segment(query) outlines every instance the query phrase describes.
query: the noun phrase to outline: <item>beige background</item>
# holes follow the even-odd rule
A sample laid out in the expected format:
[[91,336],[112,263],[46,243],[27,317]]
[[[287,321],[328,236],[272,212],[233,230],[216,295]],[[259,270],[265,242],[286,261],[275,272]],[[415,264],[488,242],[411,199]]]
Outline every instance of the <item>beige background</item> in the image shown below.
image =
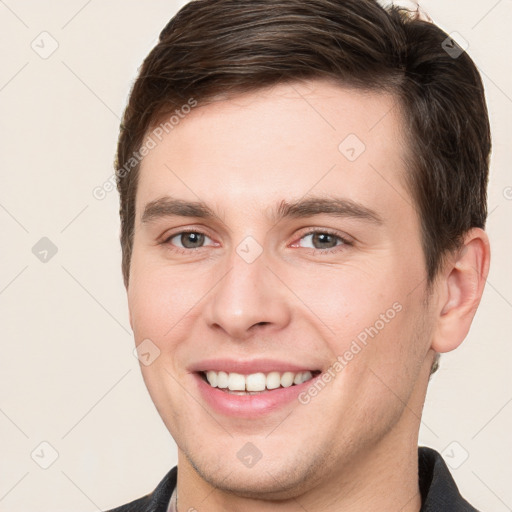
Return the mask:
[[[0,511],[85,512],[107,509],[150,492],[176,462],[176,448],[152,404],[143,383],[135,356],[121,276],[117,192],[112,190],[103,201],[94,198],[91,191],[111,176],[120,117],[138,66],[156,42],[160,30],[184,2],[163,1],[107,0],[0,1],[0,32],[2,55],[0,78],[0,166],[2,177],[0,196],[1,249],[0,254],[0,305],[2,340],[0,360]],[[465,497],[483,511],[503,512],[512,510],[511,429],[512,411],[511,360],[512,296],[511,245],[512,184],[510,131],[512,127],[511,0],[426,0],[421,4],[438,24],[469,43],[469,51],[484,77],[494,137],[489,203],[488,229],[493,247],[492,269],[480,309],[467,339],[459,350],[444,357],[428,393],[420,441],[443,452]],[[49,238],[59,251],[42,262],[32,251],[43,236]]]

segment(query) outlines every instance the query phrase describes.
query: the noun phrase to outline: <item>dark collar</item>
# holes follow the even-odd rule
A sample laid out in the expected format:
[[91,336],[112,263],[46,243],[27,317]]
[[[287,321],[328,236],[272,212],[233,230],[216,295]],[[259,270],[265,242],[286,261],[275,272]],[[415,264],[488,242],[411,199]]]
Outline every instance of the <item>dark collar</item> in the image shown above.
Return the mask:
[[[438,452],[428,447],[418,447],[418,454],[419,484],[422,500],[422,507],[420,512],[479,512],[462,498],[445,462]],[[174,466],[167,474],[152,493],[128,504],[107,512],[166,512],[171,495],[177,483],[177,466]]]
[[419,463],[419,483],[422,500],[422,507],[420,512],[479,512],[462,498],[445,462],[440,454],[436,451],[427,447],[419,447],[418,451]]
[[168,472],[153,492],[141,498],[124,505],[108,511],[106,512],[167,512],[169,501],[177,482],[177,465]]

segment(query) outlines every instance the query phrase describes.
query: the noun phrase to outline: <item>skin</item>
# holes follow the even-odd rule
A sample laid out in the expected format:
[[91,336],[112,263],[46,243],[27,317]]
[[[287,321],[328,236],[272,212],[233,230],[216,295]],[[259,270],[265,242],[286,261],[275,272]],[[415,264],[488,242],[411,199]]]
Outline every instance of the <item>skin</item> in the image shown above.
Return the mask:
[[[241,511],[418,511],[421,505],[417,475],[417,446],[421,414],[434,353],[455,349],[465,338],[481,296],[489,265],[489,244],[485,232],[476,228],[467,233],[462,250],[448,257],[427,297],[425,260],[421,245],[419,218],[405,184],[403,159],[407,147],[401,130],[402,122],[393,97],[382,93],[364,93],[320,80],[277,86],[196,107],[143,158],[140,171],[128,299],[131,324],[137,344],[148,338],[160,349],[160,356],[141,370],[150,395],[178,447],[178,510]],[[270,357],[325,370],[350,347],[353,340],[398,301],[402,309],[307,405],[295,402],[252,421],[217,414],[204,403],[187,368],[198,360],[217,357],[246,358]],[[348,198],[374,210],[383,223],[324,214],[275,222],[268,215],[282,202],[313,196]],[[147,203],[166,195],[185,200],[205,202],[218,216],[213,220],[171,216],[142,224],[141,215]],[[337,147],[348,134],[356,134],[367,149],[351,163]],[[257,240],[264,252],[250,265],[236,253],[237,247],[248,235]],[[259,449],[263,457],[251,468],[246,467],[235,455],[249,441]],[[207,234],[201,248],[185,248],[190,239],[172,235],[194,229]],[[344,246],[337,237],[322,243],[308,236],[312,229],[326,229],[353,242]]]

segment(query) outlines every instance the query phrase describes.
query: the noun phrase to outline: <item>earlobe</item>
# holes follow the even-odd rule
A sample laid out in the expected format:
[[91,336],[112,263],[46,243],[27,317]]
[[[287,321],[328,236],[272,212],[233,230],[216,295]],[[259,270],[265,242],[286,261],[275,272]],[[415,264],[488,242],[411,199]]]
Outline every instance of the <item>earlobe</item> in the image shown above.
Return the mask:
[[440,301],[438,303],[437,322],[431,348],[439,353],[448,352],[458,347],[468,334],[472,321],[480,301],[488,274],[490,261],[490,248],[487,234],[481,228],[473,228],[464,236],[464,244],[453,259],[446,264],[437,286],[439,290]]

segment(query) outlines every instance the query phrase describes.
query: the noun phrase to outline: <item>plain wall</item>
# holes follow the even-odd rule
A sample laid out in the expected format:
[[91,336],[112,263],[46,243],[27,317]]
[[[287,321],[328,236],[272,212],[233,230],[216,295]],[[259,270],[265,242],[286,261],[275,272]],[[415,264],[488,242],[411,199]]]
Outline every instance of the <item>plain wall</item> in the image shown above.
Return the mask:
[[[0,201],[1,244],[0,259],[0,308],[2,337],[0,363],[0,511],[89,512],[120,505],[150,492],[177,461],[176,447],[154,407],[144,385],[135,356],[122,277],[117,192],[113,189],[102,201],[93,197],[93,189],[111,179],[120,118],[139,64],[156,42],[160,31],[184,2],[119,0],[25,1],[8,0],[0,3],[0,35],[2,55],[0,78],[0,162],[1,176]],[[451,470],[464,496],[476,507],[485,511],[503,512],[512,510],[511,461],[512,386],[510,377],[512,313],[511,227],[512,209],[511,134],[512,128],[512,30],[512,0],[432,0],[421,3],[435,21],[460,42],[461,37],[469,43],[468,51],[483,75],[493,132],[488,230],[492,245],[491,271],[481,304],[468,337],[459,350],[442,356],[440,369],[430,382],[419,443],[438,449],[455,469]],[[59,457],[45,470],[54,453]],[[40,261],[47,250],[47,262]]]

